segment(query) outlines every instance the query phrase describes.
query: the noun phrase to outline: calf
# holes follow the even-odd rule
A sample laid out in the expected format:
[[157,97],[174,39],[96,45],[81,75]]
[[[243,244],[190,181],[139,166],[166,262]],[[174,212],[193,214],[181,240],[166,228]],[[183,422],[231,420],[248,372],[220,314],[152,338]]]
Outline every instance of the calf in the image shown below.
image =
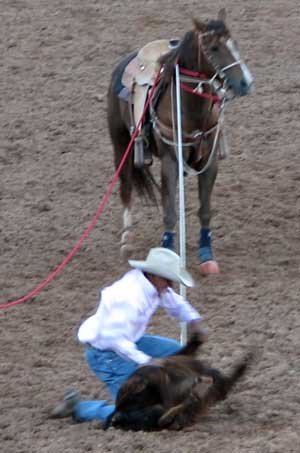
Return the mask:
[[193,423],[199,415],[206,413],[209,407],[215,403],[226,398],[228,393],[236,382],[245,372],[250,359],[249,354],[236,364],[230,374],[226,376],[216,369],[208,367],[202,362],[194,357],[197,350],[202,342],[196,334],[191,337],[186,346],[181,349],[177,354],[166,358],[156,359],[148,364],[137,369],[120,388],[116,400],[116,409],[105,425],[105,429],[110,426],[126,430],[139,430],[180,429],[189,424]]

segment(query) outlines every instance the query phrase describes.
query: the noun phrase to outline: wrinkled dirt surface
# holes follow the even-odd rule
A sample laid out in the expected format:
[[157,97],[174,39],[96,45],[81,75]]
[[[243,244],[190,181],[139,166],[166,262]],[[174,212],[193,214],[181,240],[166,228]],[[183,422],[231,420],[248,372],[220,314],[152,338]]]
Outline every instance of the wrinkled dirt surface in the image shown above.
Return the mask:
[[[196,180],[187,179],[187,247],[189,268],[199,285],[187,295],[204,316],[211,335],[202,355],[224,370],[248,348],[256,349],[256,358],[251,369],[226,402],[217,406],[198,424],[181,432],[142,433],[102,432],[96,423],[74,424],[68,420],[59,421],[47,420],[48,410],[60,399],[66,387],[77,386],[85,398],[106,398],[105,390],[88,370],[75,337],[76,326],[97,306],[98,289],[123,273],[128,267],[119,260],[119,242],[122,214],[116,188],[91,235],[64,271],[32,301],[1,311],[1,383],[0,442],[2,451],[8,453],[104,452],[137,451],[154,452],[299,452],[299,404],[300,400],[299,231],[299,142],[299,13],[298,0],[228,0],[212,2],[187,2],[125,0],[121,2],[104,0],[1,0],[0,45],[1,49],[0,106],[1,304],[31,292],[61,262],[85,230],[106,190],[113,173],[112,152],[106,126],[105,94],[113,65],[124,53],[156,38],[181,37],[190,27],[190,17],[213,18],[224,4],[228,12],[228,23],[240,45],[241,52],[255,76],[256,92],[247,98],[237,100],[228,107],[226,119],[231,156],[222,163],[213,198],[214,216],[212,224],[215,250],[221,269],[220,276],[204,279],[199,277],[196,248],[198,232]],[[158,232],[162,231],[160,212],[137,202],[136,258],[143,258],[149,248],[158,244]],[[180,328],[163,313],[157,313],[149,331],[178,338]]]

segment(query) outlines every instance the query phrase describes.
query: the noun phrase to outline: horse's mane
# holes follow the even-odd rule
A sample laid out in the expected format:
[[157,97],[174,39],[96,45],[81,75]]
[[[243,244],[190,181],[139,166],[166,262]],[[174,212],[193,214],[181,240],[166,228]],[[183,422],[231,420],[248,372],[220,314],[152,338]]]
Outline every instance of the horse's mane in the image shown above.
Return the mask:
[[161,78],[162,82],[169,83],[172,77],[176,61],[181,67],[196,71],[197,71],[197,63],[198,41],[197,36],[199,32],[214,32],[215,35],[220,36],[230,35],[225,23],[221,20],[213,20],[203,23],[193,18],[194,29],[187,32],[186,33],[178,46],[160,57],[159,62],[164,68]]
[[196,44],[195,33],[193,30],[186,33],[178,46],[160,57],[159,62],[163,67],[164,69],[162,73],[161,80],[167,83],[171,80],[176,62],[180,59],[181,64],[183,65],[182,59],[186,52],[188,52],[189,56],[195,52]]

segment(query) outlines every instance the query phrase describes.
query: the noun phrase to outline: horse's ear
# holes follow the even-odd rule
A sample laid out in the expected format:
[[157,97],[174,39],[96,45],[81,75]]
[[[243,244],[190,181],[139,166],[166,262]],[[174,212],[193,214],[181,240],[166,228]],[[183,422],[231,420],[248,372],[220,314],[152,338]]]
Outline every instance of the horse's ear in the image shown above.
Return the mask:
[[193,25],[194,23],[195,30],[202,32],[205,32],[207,29],[207,25],[205,23],[198,20],[194,18],[193,21]]
[[219,20],[225,23],[226,19],[226,12],[225,8],[224,8],[220,9],[220,10],[218,14],[218,20]]

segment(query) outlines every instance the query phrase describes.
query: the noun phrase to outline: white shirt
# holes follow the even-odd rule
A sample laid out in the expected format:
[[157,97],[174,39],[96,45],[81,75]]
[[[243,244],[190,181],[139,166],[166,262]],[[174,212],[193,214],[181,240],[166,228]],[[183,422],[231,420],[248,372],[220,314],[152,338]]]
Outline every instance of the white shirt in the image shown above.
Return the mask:
[[144,276],[143,272],[137,269],[133,269],[125,274],[120,280],[102,290],[100,303],[96,313],[83,322],[78,331],[78,338],[80,342],[89,344],[101,350],[111,350],[124,357],[141,364],[148,361],[152,358],[136,348],[135,343],[143,336],[151,317],[158,306],[162,307],[171,315],[183,323],[202,319],[201,315],[181,296],[176,293],[170,288],[160,295],[150,281]]

